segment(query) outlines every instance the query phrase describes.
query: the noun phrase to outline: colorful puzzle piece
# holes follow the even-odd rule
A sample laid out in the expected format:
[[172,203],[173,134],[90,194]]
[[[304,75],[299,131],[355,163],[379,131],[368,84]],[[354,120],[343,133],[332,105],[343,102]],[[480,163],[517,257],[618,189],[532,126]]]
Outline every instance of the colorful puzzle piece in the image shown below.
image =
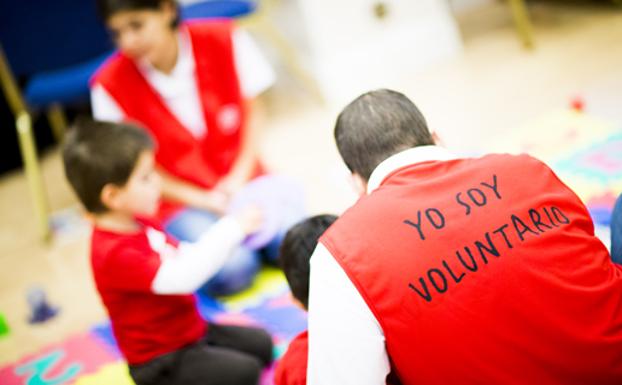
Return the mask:
[[598,184],[608,186],[614,182],[622,180],[622,133],[613,135],[602,141],[594,144],[560,161],[555,163],[555,169],[561,173],[573,175],[580,175]]
[[127,365],[122,361],[108,364],[103,366],[95,373],[81,377],[70,385],[135,385],[129,374]]
[[74,380],[79,376],[97,371],[102,365],[117,360],[100,343],[88,334],[80,334],[72,337],[60,344],[54,345],[35,355],[30,356],[14,364],[0,369],[0,383],[4,385],[62,385]]
[[218,298],[223,301],[224,308],[228,311],[241,311],[247,308],[258,306],[267,300],[276,296],[290,292],[283,274],[280,270],[274,267],[265,267],[258,274],[250,287],[246,290],[240,293]]
[[10,331],[10,329],[6,320],[3,314],[0,313],[0,337],[2,337],[8,335]]
[[525,125],[493,140],[494,145],[491,150],[498,152],[528,153],[547,162],[557,160],[569,153],[573,153],[584,148],[586,144],[595,143],[604,140],[616,131],[616,127],[612,123],[595,118],[583,113],[571,110],[560,110],[526,123]]

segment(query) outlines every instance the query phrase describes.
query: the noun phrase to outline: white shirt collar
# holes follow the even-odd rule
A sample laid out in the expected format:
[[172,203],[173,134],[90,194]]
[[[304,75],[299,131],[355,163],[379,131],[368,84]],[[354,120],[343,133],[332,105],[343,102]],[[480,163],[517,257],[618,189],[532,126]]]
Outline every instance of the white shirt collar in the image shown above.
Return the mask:
[[455,159],[456,157],[449,151],[442,147],[432,145],[413,147],[393,155],[383,161],[375,168],[370,176],[367,186],[367,195],[377,189],[386,177],[391,173],[400,168],[413,164],[428,161],[441,161]]

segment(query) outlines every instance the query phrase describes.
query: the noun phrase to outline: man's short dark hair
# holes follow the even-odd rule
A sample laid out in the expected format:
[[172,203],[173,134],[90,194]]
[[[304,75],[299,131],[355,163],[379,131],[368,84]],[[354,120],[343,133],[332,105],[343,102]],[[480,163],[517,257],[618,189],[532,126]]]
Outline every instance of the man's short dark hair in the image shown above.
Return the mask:
[[385,159],[399,152],[412,147],[435,144],[423,116],[417,107],[404,95],[398,92],[386,89],[380,89],[363,94],[349,104],[340,114],[337,119],[334,131],[335,140],[339,151],[345,163],[351,172],[359,174],[366,182],[375,168]]
[[172,27],[175,28],[179,25],[180,20],[178,3],[174,0],[97,0],[96,5],[97,5],[97,9],[101,19],[106,22],[114,15],[120,12],[127,11],[157,10],[165,3],[170,3],[177,11],[177,17],[173,22]]
[[108,210],[100,200],[101,191],[106,184],[125,185],[134,169],[139,157],[143,151],[153,149],[153,142],[151,138],[144,130],[129,124],[116,123],[79,119],[68,133],[63,144],[62,155],[66,177],[81,202],[88,211],[94,213],[101,213]]
[[334,223],[337,218],[335,215],[324,214],[314,216],[306,219],[300,222],[289,229],[280,247],[279,262],[281,267],[284,272],[294,297],[308,309],[309,282],[310,268],[309,261],[317,245],[319,239],[324,232]]

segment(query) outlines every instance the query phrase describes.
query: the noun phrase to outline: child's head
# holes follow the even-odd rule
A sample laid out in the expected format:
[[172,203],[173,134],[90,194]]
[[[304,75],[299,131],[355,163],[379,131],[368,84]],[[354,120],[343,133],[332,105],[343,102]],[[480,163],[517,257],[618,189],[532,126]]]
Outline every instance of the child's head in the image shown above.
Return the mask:
[[434,140],[428,129],[425,119],[419,110],[407,97],[402,94],[391,90],[383,89],[363,94],[349,104],[338,116],[334,130],[334,134],[338,149],[345,163],[353,174],[359,175],[366,183],[372,172],[382,161],[399,152],[412,147],[434,144]]
[[153,142],[149,135],[143,130],[132,125],[84,120],[79,120],[68,133],[63,144],[62,154],[66,176],[70,184],[87,211],[94,214],[100,214],[112,211],[120,211],[131,215],[150,216],[155,213],[160,197],[160,181],[154,169]]
[[170,50],[176,47],[171,45],[175,38],[175,31],[179,23],[179,12],[175,0],[97,0],[97,6],[101,17],[111,33],[117,47],[128,56],[134,59],[145,59],[151,63],[155,63]]
[[311,217],[300,222],[289,229],[280,247],[279,259],[281,267],[285,274],[294,297],[303,304],[305,308],[308,308],[309,280],[310,268],[309,261],[317,245],[318,241],[321,236],[335,221],[337,217],[333,215],[324,214]]

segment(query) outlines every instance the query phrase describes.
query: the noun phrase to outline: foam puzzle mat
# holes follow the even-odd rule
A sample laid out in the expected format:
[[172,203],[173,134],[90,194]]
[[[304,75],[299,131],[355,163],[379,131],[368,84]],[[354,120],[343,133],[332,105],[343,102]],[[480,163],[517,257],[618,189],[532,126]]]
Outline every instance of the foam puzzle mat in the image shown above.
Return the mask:
[[615,200],[622,192],[622,129],[611,122],[601,120],[579,111],[571,110],[560,110],[533,121],[493,142],[493,151],[516,153],[526,152],[546,162],[567,185],[574,190],[587,206],[597,227],[608,228]]
[[[616,125],[573,110],[563,110],[554,112],[527,124],[497,140],[491,138],[489,150],[515,153],[527,152],[544,161],[552,167],[564,182],[574,189],[588,207],[597,225],[606,229],[611,219],[611,212],[615,199],[622,191],[622,130]],[[133,385],[122,359],[108,323],[93,326],[90,331],[74,335],[59,344],[51,346],[0,369],[0,385]],[[274,268],[264,268],[256,278],[252,287],[239,294],[217,300],[202,296],[198,297],[200,312],[205,318],[216,322],[263,326],[273,335],[275,346],[275,358],[281,357],[293,337],[306,328],[306,314],[292,302],[286,282],[281,272]],[[272,373],[269,369],[264,372],[261,383],[265,385],[272,384]]]
[[[35,354],[0,369],[0,385],[133,385],[115,341],[109,323],[94,326],[89,332],[77,334],[58,344],[47,347]],[[284,353],[290,340],[306,328],[306,313],[293,303],[283,274],[275,267],[264,267],[257,276],[250,288],[236,295],[221,298],[217,301],[206,296],[197,295],[199,309],[203,317],[214,322],[243,325],[256,325],[264,327],[272,334],[275,345],[274,355],[277,359]],[[268,368],[262,375],[261,385],[272,385],[272,368]]]

